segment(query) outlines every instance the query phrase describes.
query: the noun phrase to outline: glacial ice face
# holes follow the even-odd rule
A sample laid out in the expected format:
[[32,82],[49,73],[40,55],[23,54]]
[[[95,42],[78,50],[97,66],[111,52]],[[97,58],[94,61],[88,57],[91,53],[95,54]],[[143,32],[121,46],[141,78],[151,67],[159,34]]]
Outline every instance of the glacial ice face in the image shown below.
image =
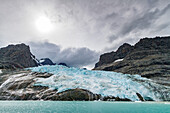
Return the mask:
[[86,89],[94,93],[100,94],[104,96],[108,96],[111,95],[117,97],[117,96],[121,98],[128,98],[134,101],[138,101],[139,100],[136,94],[136,93],[140,93],[143,97],[150,97],[155,100],[159,100],[155,97],[154,93],[144,86],[140,81],[144,80],[145,81],[149,81],[148,79],[144,78],[143,78],[139,75],[133,75],[118,73],[114,72],[98,71],[94,71],[81,69],[72,67],[70,68],[60,65],[56,65],[50,66],[47,65],[43,66],[35,67],[31,68],[27,68],[35,72],[45,72],[55,74],[48,78],[38,78],[36,81],[35,85],[46,86],[47,86],[53,89],[57,89],[59,93],[68,89],[81,88]]

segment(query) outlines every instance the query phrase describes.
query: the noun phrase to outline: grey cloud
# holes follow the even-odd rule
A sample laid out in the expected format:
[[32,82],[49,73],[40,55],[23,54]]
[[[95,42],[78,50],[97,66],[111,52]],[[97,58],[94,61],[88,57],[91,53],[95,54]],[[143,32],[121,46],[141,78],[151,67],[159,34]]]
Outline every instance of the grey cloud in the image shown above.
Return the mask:
[[[107,47],[103,49],[103,54],[105,52],[116,51],[119,47],[125,43],[127,43],[131,45],[132,45],[139,41],[140,38],[145,38],[143,37],[136,38],[134,37],[128,37],[122,40],[120,40],[117,38],[113,41],[116,43],[112,44],[112,46]],[[111,36],[110,38],[112,38]],[[114,38],[114,37],[113,36],[113,38]]]
[[62,50],[61,47],[52,43],[46,41],[44,42],[30,42],[29,44],[32,52],[36,57],[40,59],[41,58],[46,58],[46,57],[51,59],[56,63],[64,62],[65,63],[70,66],[81,67],[90,65],[96,63],[98,59],[99,55],[99,53],[97,52],[84,47],[80,48],[69,48]]
[[[44,57],[48,57],[56,62],[66,62],[72,65],[79,66],[89,64],[93,62],[98,58],[98,53],[91,50],[106,52],[110,50],[114,50],[122,44],[126,42],[132,44],[133,44],[142,37],[153,37],[159,35],[169,35],[169,22],[170,12],[169,14],[170,0],[14,0],[0,0],[0,46],[6,45],[10,43],[16,43],[34,41],[30,44],[33,52],[38,58]],[[37,30],[35,23],[40,16],[47,16],[51,20],[54,25],[54,31],[47,34],[42,33]],[[41,41],[48,39],[49,42],[42,42]],[[62,48],[69,48],[63,50]],[[39,43],[34,42],[40,41]],[[48,43],[51,42],[56,44]],[[95,58],[92,56],[97,56]],[[79,60],[82,58],[84,60]],[[62,47],[58,46],[61,45]]]
[[164,23],[160,25],[155,29],[151,32],[155,33],[153,32],[158,32],[163,30],[167,28],[170,24],[170,22],[166,22],[168,23]]
[[112,13],[105,16],[105,19],[112,19],[116,17],[117,15],[118,17],[118,14],[114,12],[112,12]]
[[120,32],[120,34],[125,35],[128,33],[132,32],[134,29],[144,29],[150,26],[152,23],[156,18],[156,16],[158,13],[159,12],[158,9],[153,12],[150,12],[144,15],[140,18],[138,18],[128,23],[126,23],[126,24]]
[[112,42],[116,40],[118,37],[114,36],[116,35],[112,35],[108,37],[108,42]]
[[167,9],[168,11],[170,7],[170,4],[169,4],[162,10],[156,9],[153,11],[148,12],[143,15],[142,17],[136,18],[128,23],[125,24],[125,26],[123,26],[123,28],[120,32],[119,34],[126,35],[126,34],[131,32],[136,29],[140,30],[145,29],[149,27],[161,16],[166,13]]
[[47,57],[51,59],[56,59],[57,55],[60,53],[61,47],[57,45],[50,43],[46,41],[44,42],[38,42],[40,43],[36,42],[29,42],[28,45],[30,45],[30,48],[33,53],[34,54],[35,54],[37,58]]
[[97,62],[99,54],[98,53],[87,48],[70,48],[63,50],[60,54],[60,59],[58,59],[58,61],[67,63],[69,65],[75,66],[77,67],[86,66],[91,64]]
[[[153,28],[154,24],[158,24],[159,23],[154,23],[160,18],[167,13],[170,8],[170,4],[166,1],[168,5],[164,5],[166,6],[162,9],[163,8],[159,8],[164,6],[159,6],[161,2],[162,1],[156,0],[149,0],[146,2],[145,0],[143,3],[138,1],[138,5],[141,7],[145,8],[144,9],[140,9],[140,8],[137,10],[138,7],[134,5],[135,3],[128,7],[123,7],[121,8],[125,8],[131,15],[123,19],[120,18],[122,17],[115,17],[114,10],[113,13],[113,17],[111,18],[117,18],[117,19],[113,21],[110,28],[112,28],[110,29],[117,32],[115,33],[114,31],[113,36],[108,37],[108,39],[110,42],[111,44],[114,40],[115,41],[120,38],[127,37],[128,35],[133,33],[135,35],[136,33],[139,34],[139,32],[145,32],[152,31],[152,29],[159,29],[160,27],[164,27],[167,25],[159,26],[158,26],[159,28],[154,27]],[[118,12],[123,15],[127,11],[123,12]],[[140,34],[138,37],[141,36]],[[136,37],[134,36],[133,36],[134,38]],[[107,15],[106,17],[108,17]],[[153,30],[155,31],[157,30]],[[125,39],[124,41],[126,41]],[[120,26],[117,26],[118,25]],[[153,32],[152,33],[153,35]]]

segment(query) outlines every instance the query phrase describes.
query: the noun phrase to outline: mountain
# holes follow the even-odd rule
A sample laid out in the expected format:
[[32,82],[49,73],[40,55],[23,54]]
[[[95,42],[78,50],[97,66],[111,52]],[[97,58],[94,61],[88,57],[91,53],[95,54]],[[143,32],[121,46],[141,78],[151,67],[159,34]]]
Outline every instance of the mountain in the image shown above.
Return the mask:
[[70,67],[65,63],[61,63],[63,62],[59,63],[58,65],[62,65],[68,67]]
[[[96,65],[95,70],[89,70],[72,67],[68,67],[63,65],[48,65],[53,62],[47,58],[41,59],[40,61],[36,59],[34,55],[30,51],[29,46],[24,44],[12,45],[0,49],[0,100],[57,100],[68,101],[81,100],[79,101],[87,100],[92,101],[92,100],[115,101],[170,101],[170,97],[169,95],[170,89],[169,78],[169,63],[170,59],[169,42],[170,37],[157,37],[152,39],[148,38],[141,39],[138,43],[133,46],[126,43],[119,47],[119,49],[115,52],[108,53],[101,55],[100,60]],[[39,66],[37,65],[43,62],[45,62],[43,66]],[[20,68],[19,70],[7,70],[10,69],[15,69]],[[155,81],[155,77],[160,77],[158,78]],[[108,70],[106,71],[98,71],[100,70]],[[131,73],[129,74],[122,74],[124,73]]]
[[144,77],[155,79],[161,79],[165,82],[161,84],[166,84],[170,85],[169,83],[170,77],[170,36],[168,36],[166,37],[144,38],[142,39],[133,46],[129,44],[126,43],[119,47],[117,51],[113,51],[109,53],[106,53],[100,56],[100,59],[98,63],[96,63],[94,70],[100,70],[111,71],[120,72],[126,74],[138,74]]
[[6,47],[0,49],[0,69],[9,69],[24,68],[38,66],[35,56],[30,52],[30,50],[29,46],[28,46],[24,44],[19,44],[15,45],[9,45]]
[[39,61],[39,65],[55,65],[55,63],[54,63],[48,58],[41,58]]
[[87,100],[92,101],[92,100],[115,101],[154,101],[152,100],[159,101],[170,101],[169,92],[169,88],[162,85],[156,83],[146,78],[144,78],[138,75],[131,75],[113,72],[102,71],[98,71],[86,70],[72,67],[68,67],[60,65],[47,65],[41,66],[36,67],[28,68],[24,70],[9,72],[10,71],[5,72],[4,69],[0,76],[0,100],[60,100],[67,101],[82,100],[80,101]]

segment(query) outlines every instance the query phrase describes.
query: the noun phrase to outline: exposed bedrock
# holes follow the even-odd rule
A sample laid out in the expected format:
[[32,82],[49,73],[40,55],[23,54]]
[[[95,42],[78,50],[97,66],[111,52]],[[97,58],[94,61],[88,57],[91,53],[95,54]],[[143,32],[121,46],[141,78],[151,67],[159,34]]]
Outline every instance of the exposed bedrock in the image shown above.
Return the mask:
[[0,69],[11,69],[24,68],[38,66],[38,64],[37,64],[35,56],[30,52],[30,50],[29,46],[28,46],[24,44],[18,44],[16,45],[8,45],[7,47],[1,48],[0,49]]
[[[169,80],[170,82],[170,36],[166,37],[162,37],[148,38],[144,38],[142,39],[137,43],[133,46],[126,44],[126,43],[119,47],[117,51],[116,52],[112,51],[112,52],[101,55],[98,63],[96,63],[94,70],[100,70],[111,71],[120,72],[126,74],[138,74],[144,77],[151,78],[157,80],[157,82],[167,85],[170,85]],[[166,78],[166,80],[162,80],[165,78]]]

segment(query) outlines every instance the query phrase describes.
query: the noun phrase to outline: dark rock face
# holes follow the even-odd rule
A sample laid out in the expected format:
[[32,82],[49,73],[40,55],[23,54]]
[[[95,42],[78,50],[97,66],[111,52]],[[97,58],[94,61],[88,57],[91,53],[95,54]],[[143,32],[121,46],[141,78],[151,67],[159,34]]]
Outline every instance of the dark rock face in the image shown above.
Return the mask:
[[28,46],[24,44],[19,44],[17,45],[10,45],[6,47],[0,49],[0,69],[11,69],[22,68],[33,67],[38,65],[34,59],[35,59],[35,56],[31,54],[33,53],[30,52],[30,50],[29,46]]
[[70,67],[65,63],[60,63],[57,65],[62,65],[68,67]]
[[0,100],[40,100],[44,98],[46,94],[47,95],[49,96],[57,92],[54,90],[49,90],[49,88],[45,86],[35,86],[35,80],[33,79],[40,78],[47,78],[51,76],[53,74],[43,73],[39,73],[27,71],[22,70],[24,71],[13,71],[11,74],[11,72],[0,77],[0,79],[4,81],[2,82],[1,80],[0,88]]
[[138,93],[136,93],[136,94],[141,101],[144,101],[144,98]]
[[[160,76],[168,77],[168,80],[170,80],[170,36],[166,37],[163,37],[147,38],[142,39],[137,43],[133,46],[131,46],[127,44],[122,45],[119,49],[115,52],[108,53],[101,55],[99,62],[96,65],[94,69],[97,70],[102,70],[119,72],[127,74],[138,74],[142,76],[150,78],[157,77],[162,77]],[[123,59],[122,61],[114,62],[118,59]]]
[[87,101],[98,100],[102,97],[100,96],[102,95],[94,94],[91,92],[87,90],[83,89],[76,88],[78,89],[71,89],[58,93],[54,96],[51,98],[47,98],[48,100],[52,99],[53,100],[68,101],[76,101],[74,100],[78,101],[82,101],[84,100]]
[[113,51],[109,53],[106,53],[100,56],[100,59],[98,63],[96,63],[95,68],[99,67],[103,65],[111,63],[118,59],[122,59],[123,58],[133,50],[133,47],[130,45],[126,43],[124,44],[118,48],[119,49],[115,52]]
[[54,63],[48,58],[44,58],[40,59],[39,63],[40,61],[39,65],[55,65],[55,63]]

